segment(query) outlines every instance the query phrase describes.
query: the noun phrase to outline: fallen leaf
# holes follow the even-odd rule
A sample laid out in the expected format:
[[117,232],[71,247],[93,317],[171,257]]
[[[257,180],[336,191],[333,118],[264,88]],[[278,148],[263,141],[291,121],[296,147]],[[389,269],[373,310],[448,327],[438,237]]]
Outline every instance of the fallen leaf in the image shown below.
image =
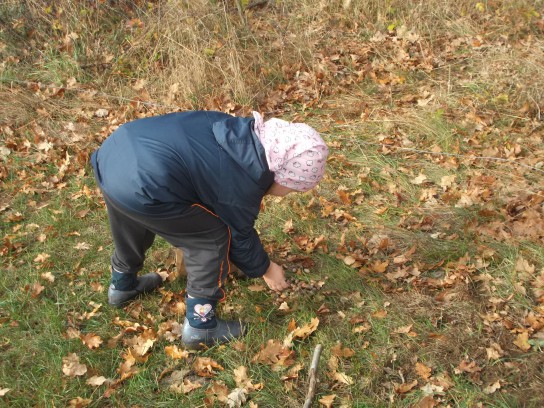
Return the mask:
[[37,298],[40,294],[40,293],[46,288],[37,282],[33,283],[30,288],[32,298]]
[[501,386],[500,381],[496,381],[495,383],[489,385],[483,389],[483,392],[486,394],[491,394],[501,388]]
[[319,318],[315,317],[317,318],[312,318],[310,323],[302,327],[296,329],[292,332],[293,334],[293,338],[304,339],[308,337],[314,332],[315,332],[319,324]]
[[490,360],[496,360],[503,356],[504,352],[500,346],[500,345],[496,343],[492,343],[490,348],[486,348],[487,358]]
[[347,385],[352,385],[354,384],[354,380],[351,377],[344,373],[335,371],[332,376],[334,380]]
[[331,408],[333,404],[334,399],[336,398],[336,394],[332,394],[332,395],[323,396],[323,397],[319,399],[319,403],[323,405],[326,408]]
[[430,395],[428,395],[424,397],[413,407],[416,408],[433,408],[438,405],[438,402]]
[[188,351],[187,351],[183,349],[179,349],[177,345],[172,345],[174,346],[166,346],[165,349],[166,354],[172,358],[173,359],[178,359],[187,358],[189,355]]
[[9,392],[12,390],[8,388],[2,388],[4,389],[0,389],[0,396],[4,396]]
[[428,380],[431,374],[432,370],[431,368],[420,362],[417,362],[415,366],[416,373],[424,380]]
[[418,383],[417,379],[412,382],[410,383],[404,383],[395,387],[395,391],[400,394],[404,394],[410,392]]
[[372,314],[373,317],[381,319],[386,317],[388,313],[386,310],[382,309],[383,310],[379,310],[373,313]]
[[410,183],[417,185],[421,185],[422,184],[427,180],[427,176],[425,174],[421,173],[418,176],[411,180],[410,179]]
[[86,384],[97,387],[102,385],[108,380],[103,376],[91,376],[86,382]]
[[344,358],[348,358],[354,355],[355,351],[354,350],[347,347],[346,348],[342,348],[342,343],[338,342],[335,346],[331,348],[331,353],[336,356],[339,357]]
[[443,176],[439,184],[444,190],[444,191],[451,187],[455,181],[456,177],[456,175],[450,175],[448,176]]
[[355,258],[350,255],[349,255],[344,258],[344,263],[349,266],[354,264],[356,260]]
[[283,232],[288,234],[294,232],[294,228],[293,221],[294,220],[290,219],[286,221],[283,228]]
[[212,377],[216,375],[215,369],[220,370],[225,370],[222,366],[212,359],[207,357],[197,357],[193,364],[193,368],[198,376],[207,377]]
[[155,331],[151,329],[146,329],[140,336],[136,336],[131,339],[126,340],[127,345],[131,346],[135,353],[139,356],[145,356],[153,346],[157,339],[157,335]]
[[339,197],[344,204],[349,206],[350,205],[352,204],[352,201],[349,195],[345,189],[341,188],[336,191],[336,192]]
[[50,255],[46,253],[40,253],[35,257],[33,261],[37,263],[44,263],[46,260],[50,258]]
[[370,267],[373,272],[378,273],[382,273],[386,271],[389,264],[389,261],[379,262],[381,261],[377,261]]
[[90,349],[94,349],[99,347],[102,343],[103,342],[101,338],[97,335],[93,333],[89,333],[87,334],[80,334],[79,338],[80,338],[85,345]]
[[533,274],[535,271],[535,265],[530,264],[527,260],[521,257],[516,260],[515,268],[516,272],[524,272],[529,274]]
[[95,111],[94,116],[101,118],[104,118],[108,116],[109,115],[109,111],[106,109],[105,109],[102,108]]
[[258,362],[264,364],[271,365],[273,371],[279,370],[286,366],[290,366],[294,364],[294,351],[290,350],[289,347],[284,346],[281,341],[273,339],[269,339],[266,345],[261,346],[261,350],[253,357],[252,362]]
[[248,392],[257,390],[262,389],[264,385],[261,383],[257,384],[253,384],[247,373],[247,369],[245,366],[241,366],[234,370],[234,376],[237,387],[246,389]]
[[402,334],[407,334],[410,332],[413,325],[414,324],[411,324],[407,326],[400,327],[394,330],[393,333]]
[[45,272],[47,273],[42,273],[40,276],[45,280],[51,283],[53,283],[55,280],[55,276],[50,272]]
[[69,401],[69,407],[80,408],[84,408],[88,406],[92,403],[92,399],[85,399],[81,397],[78,397]]
[[[189,374],[191,370],[188,368],[184,368],[184,369],[172,371],[168,377],[164,378],[163,383],[169,386],[174,385],[181,386],[185,377]],[[160,374],[164,376],[166,373],[164,374]],[[182,392],[180,388],[179,392]]]
[[77,329],[73,327],[68,327],[65,334],[64,335],[65,338],[70,339],[79,338],[81,334],[81,332]]
[[247,392],[245,389],[241,388],[235,388],[227,397],[227,406],[230,408],[240,408],[246,402],[247,398]]
[[297,328],[295,319],[291,319],[289,323],[288,322],[287,330],[288,332],[292,332]]
[[283,344],[287,347],[292,347],[293,345],[292,341],[295,339],[299,339],[303,340],[310,336],[317,328],[319,324],[319,318],[313,318],[309,324],[299,328],[297,328],[290,332],[284,340]]
[[62,370],[65,375],[70,377],[83,376],[87,371],[86,365],[79,363],[79,356],[74,353],[70,353],[68,356],[63,358],[63,365]]
[[103,292],[104,288],[104,287],[101,283],[97,282],[91,282],[90,285],[91,289],[95,292]]
[[206,397],[204,400],[205,404],[210,407],[214,406],[216,400],[223,403],[227,402],[229,391],[227,386],[223,382],[219,381],[214,381],[210,387],[205,391]]
[[282,302],[278,308],[278,310],[280,310],[286,312],[290,311],[291,310],[288,304],[286,303],[288,302]]
[[189,392],[193,391],[202,387],[202,384],[198,382],[194,382],[190,380],[186,377],[183,381],[183,384],[181,384],[181,390],[184,394],[188,394]]
[[518,335],[516,339],[513,343],[522,350],[524,351],[528,351],[531,347],[531,346],[528,341],[529,339],[529,335],[526,331],[519,334]]
[[79,242],[73,247],[74,249],[83,250],[87,250],[91,248],[91,245],[85,242]]
[[454,371],[456,374],[460,374],[461,372],[474,373],[482,371],[482,368],[477,365],[475,361],[469,362],[465,360],[464,359]]
[[283,381],[291,380],[299,378],[299,372],[304,368],[304,364],[299,363],[290,368],[285,375],[280,378]]
[[77,218],[84,218],[89,212],[91,210],[87,208],[87,209],[82,210],[77,212],[74,216]]

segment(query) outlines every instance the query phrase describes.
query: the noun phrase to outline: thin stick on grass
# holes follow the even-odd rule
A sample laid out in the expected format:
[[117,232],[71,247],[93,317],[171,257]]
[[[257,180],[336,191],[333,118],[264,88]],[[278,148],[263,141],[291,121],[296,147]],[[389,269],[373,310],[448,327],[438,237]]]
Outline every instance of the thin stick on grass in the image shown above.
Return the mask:
[[320,357],[323,345],[319,344],[315,347],[310,368],[309,373],[309,387],[305,402],[303,408],[310,408],[312,404],[313,399],[315,395],[315,390],[317,382],[317,370]]

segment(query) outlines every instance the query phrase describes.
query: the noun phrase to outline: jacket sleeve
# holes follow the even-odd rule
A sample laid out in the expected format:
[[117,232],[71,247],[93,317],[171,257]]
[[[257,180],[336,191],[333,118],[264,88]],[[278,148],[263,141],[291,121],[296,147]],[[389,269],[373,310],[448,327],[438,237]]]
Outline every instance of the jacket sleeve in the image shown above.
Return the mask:
[[229,227],[231,240],[229,256],[231,261],[245,274],[249,277],[254,278],[263,276],[267,270],[270,264],[270,260],[254,227],[254,224],[258,214],[258,209],[219,204],[215,209],[218,215],[222,220]]

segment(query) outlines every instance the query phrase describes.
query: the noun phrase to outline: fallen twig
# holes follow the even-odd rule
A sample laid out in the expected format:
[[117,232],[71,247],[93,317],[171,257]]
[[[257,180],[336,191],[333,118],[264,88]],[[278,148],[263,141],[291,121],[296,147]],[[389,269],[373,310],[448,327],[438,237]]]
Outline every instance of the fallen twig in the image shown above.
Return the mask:
[[311,364],[309,372],[309,387],[305,402],[303,408],[310,408],[315,394],[315,390],[317,382],[317,370],[321,352],[322,350],[322,345],[318,344],[314,350]]

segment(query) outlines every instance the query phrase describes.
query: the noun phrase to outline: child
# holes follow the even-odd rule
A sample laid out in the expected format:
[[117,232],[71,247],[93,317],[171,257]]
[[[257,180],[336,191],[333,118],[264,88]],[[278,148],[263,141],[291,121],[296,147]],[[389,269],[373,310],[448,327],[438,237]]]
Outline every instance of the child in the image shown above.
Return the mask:
[[243,335],[245,327],[240,321],[225,321],[215,316],[216,304],[226,296],[222,286],[229,272],[229,260],[251,278],[262,277],[270,289],[280,292],[288,287],[282,267],[271,261],[264,250],[254,226],[264,195],[284,196],[294,191],[306,191],[314,187],[323,177],[328,150],[318,133],[308,125],[272,119],[265,122],[256,111],[251,118],[238,118],[220,112],[191,111],[135,120],[121,126],[90,156],[96,179],[104,195],[115,249],[111,258],[112,275],[108,295],[109,304],[121,308],[140,294],[151,292],[162,284],[162,279],[156,272],[136,276],[142,268],[146,252],[158,234],[173,246],[183,249],[187,275],[186,317],[183,326],[182,341],[190,350],[225,342]]

